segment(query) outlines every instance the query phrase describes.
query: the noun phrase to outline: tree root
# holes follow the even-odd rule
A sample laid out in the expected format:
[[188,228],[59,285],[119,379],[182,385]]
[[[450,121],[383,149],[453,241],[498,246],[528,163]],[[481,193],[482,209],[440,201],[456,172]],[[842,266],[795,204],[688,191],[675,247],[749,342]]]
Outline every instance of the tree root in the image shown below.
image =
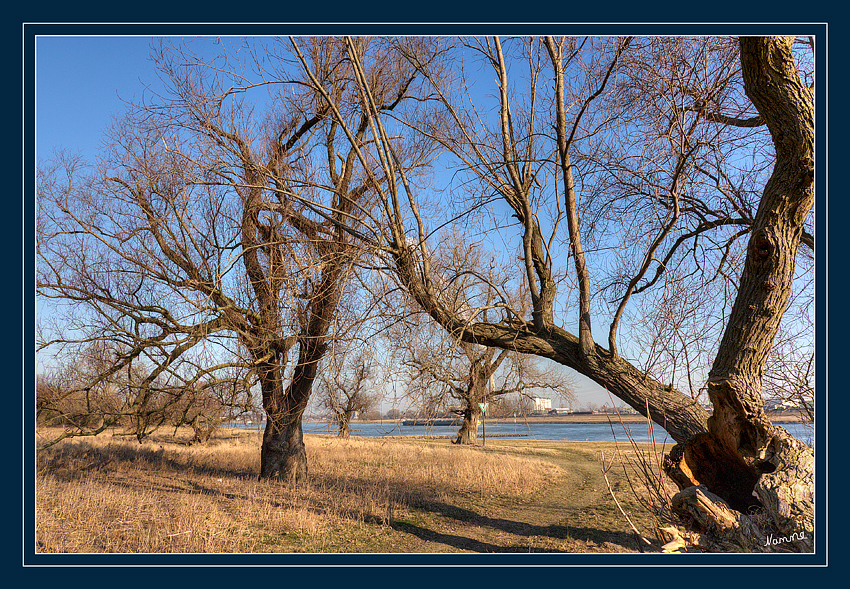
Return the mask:
[[[759,456],[758,464],[753,463],[752,470],[759,473],[748,481],[733,467],[739,466],[710,435],[699,436],[688,443],[676,445],[665,458],[664,471],[682,489],[673,499],[673,510],[690,522],[695,532],[670,533],[669,551],[679,550],[684,546],[692,546],[714,551],[775,552],[814,552],[814,458],[812,449],[780,427],[770,426],[768,442]],[[748,517],[745,513],[758,514],[758,517]]]
[[[678,533],[663,549],[666,553],[688,545],[712,552],[760,552],[765,543],[765,538],[757,526],[745,515],[733,509],[718,496],[712,493],[703,485],[688,488],[673,496],[673,511],[690,519],[700,532]],[[672,528],[668,527],[664,531],[669,533]]]

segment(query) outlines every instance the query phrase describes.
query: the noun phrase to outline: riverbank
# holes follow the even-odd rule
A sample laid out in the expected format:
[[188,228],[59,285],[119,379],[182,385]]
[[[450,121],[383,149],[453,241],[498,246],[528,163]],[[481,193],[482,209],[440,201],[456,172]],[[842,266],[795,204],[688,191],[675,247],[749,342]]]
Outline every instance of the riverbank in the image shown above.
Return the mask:
[[[581,424],[618,423],[642,423],[647,420],[644,416],[637,414],[603,414],[599,413],[587,414],[580,414],[554,415],[501,418],[485,417],[486,423],[540,423],[557,424],[562,423]],[[804,423],[808,421],[800,414],[795,412],[772,412],[767,415],[774,424],[788,423]],[[404,420],[385,420],[355,420],[351,423],[377,423],[390,425]]]

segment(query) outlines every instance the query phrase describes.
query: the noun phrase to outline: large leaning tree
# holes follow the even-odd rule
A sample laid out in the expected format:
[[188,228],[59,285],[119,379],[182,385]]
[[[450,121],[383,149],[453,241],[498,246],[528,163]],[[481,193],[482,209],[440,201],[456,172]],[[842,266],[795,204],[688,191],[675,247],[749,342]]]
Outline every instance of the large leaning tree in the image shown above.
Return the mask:
[[[170,391],[193,391],[195,383],[213,384],[236,378],[245,393],[259,389],[267,422],[261,449],[261,477],[297,481],[306,477],[307,465],[301,422],[321,362],[336,331],[337,310],[362,254],[359,219],[368,218],[378,191],[389,179],[363,169],[370,166],[371,119],[360,107],[354,70],[341,40],[318,38],[297,41],[273,40],[224,42],[216,53],[193,51],[191,43],[153,49],[163,89],[128,107],[128,112],[109,132],[104,157],[87,168],[71,157],[43,165],[38,192],[38,296],[47,303],[39,351],[73,358],[80,348],[94,342],[112,342],[115,354],[100,372],[78,386],[83,393],[133,366],[146,372],[131,392],[130,413],[141,416],[150,410],[158,384],[166,380]],[[403,108],[417,71],[403,60],[388,61],[380,40],[356,40],[376,103],[385,112]],[[109,415],[95,427],[69,428],[65,435],[96,433],[111,424]],[[399,161],[428,157],[413,145]],[[136,433],[141,441],[150,430],[141,426]]]
[[[515,397],[530,399],[532,394],[553,393],[563,399],[575,401],[570,380],[559,367],[547,369],[542,366],[539,358],[518,353],[508,348],[484,346],[458,338],[437,324],[411,300],[397,302],[394,323],[387,331],[390,348],[403,373],[400,377],[407,382],[408,395],[417,400],[420,406],[441,407],[463,418],[454,444],[475,445],[483,413],[482,405]],[[489,271],[492,261],[479,244],[468,245],[458,233],[447,236],[441,249],[442,258],[430,257],[431,276],[436,280],[441,302],[463,317],[472,318],[470,301],[480,301],[482,318],[486,320],[490,306],[500,294],[490,284],[496,277]],[[513,304],[523,304],[519,292],[512,294]],[[490,280],[483,283],[474,277],[488,275]],[[502,277],[502,284],[510,281]]]
[[[773,533],[796,540],[789,549],[807,551],[813,548],[813,454],[810,448],[770,422],[763,407],[763,370],[793,290],[811,270],[810,258],[799,254],[800,248],[813,248],[810,214],[814,197],[814,104],[805,44],[796,47],[794,38],[543,38],[432,39],[438,59],[427,62],[400,43],[396,48],[427,81],[442,110],[433,116],[405,121],[380,109],[353,41],[346,45],[360,85],[361,101],[380,142],[380,174],[393,179],[378,191],[380,209],[388,220],[380,243],[400,284],[425,313],[458,340],[548,358],[585,375],[663,427],[678,443],[666,458],[666,472],[682,488],[673,505],[704,531],[697,542],[716,550],[766,550],[762,532],[743,514],[761,509]],[[464,232],[505,251],[503,263],[527,295],[525,306],[516,306],[494,273],[475,274],[489,295],[461,312],[441,296],[446,277],[433,271],[444,229],[459,222]],[[436,217],[422,205],[435,188],[412,181],[396,152],[397,136],[404,132],[439,143],[453,166],[448,189],[459,209]],[[656,333],[668,360],[633,345],[631,333]],[[699,402],[702,387],[681,388],[702,378],[714,411],[707,412]]]

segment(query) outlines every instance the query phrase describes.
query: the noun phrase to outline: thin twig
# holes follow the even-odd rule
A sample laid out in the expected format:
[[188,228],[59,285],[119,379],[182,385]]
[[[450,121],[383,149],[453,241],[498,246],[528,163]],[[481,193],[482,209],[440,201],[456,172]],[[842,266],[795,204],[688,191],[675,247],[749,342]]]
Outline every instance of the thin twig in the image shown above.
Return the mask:
[[623,515],[638,538],[644,541],[647,545],[652,546],[651,542],[642,536],[622,507],[615,495],[607,476],[607,472],[610,468],[610,466],[606,468],[605,463],[605,453],[603,449],[602,454],[602,472],[609,492],[618,508]]

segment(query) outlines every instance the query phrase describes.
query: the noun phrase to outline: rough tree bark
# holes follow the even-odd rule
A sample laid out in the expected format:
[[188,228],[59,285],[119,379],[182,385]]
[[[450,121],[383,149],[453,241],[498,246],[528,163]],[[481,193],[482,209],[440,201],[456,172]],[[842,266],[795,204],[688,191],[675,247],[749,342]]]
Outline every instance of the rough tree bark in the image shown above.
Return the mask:
[[[261,479],[276,476],[288,483],[298,483],[305,479],[307,474],[307,463],[303,440],[302,421],[317,375],[318,365],[327,351],[327,338],[344,286],[343,277],[348,261],[348,254],[351,247],[345,235],[339,232],[333,242],[335,246],[324,245],[330,255],[326,257],[321,282],[309,303],[309,321],[299,337],[299,354],[290,383],[283,393],[281,368],[284,363],[270,362],[264,372],[267,376],[263,381],[263,403],[268,418],[261,450]],[[340,207],[341,214],[348,214],[349,206]]]
[[[315,342],[311,344],[304,345],[290,383],[283,395],[280,390],[282,384],[279,379],[267,379],[274,382],[263,383],[263,400],[267,418],[261,449],[261,464],[260,479],[276,477],[286,483],[293,484],[307,480],[307,459],[303,439],[302,418],[308,402],[316,376],[318,362],[324,354],[325,344]],[[269,394],[266,394],[266,386],[270,386]]]
[[[768,420],[764,412],[761,390],[764,365],[791,293],[795,262],[805,223],[814,201],[814,118],[813,91],[802,83],[792,55],[793,38],[769,37],[747,37],[740,39],[741,61],[746,92],[769,128],[776,151],[776,164],[766,185],[754,223],[737,297],[708,380],[708,392],[715,410],[708,421],[708,432],[673,449],[666,469],[681,488],[701,484],[740,511],[757,504],[765,510],[780,534],[803,536],[797,549],[813,549],[813,451]],[[699,510],[696,519],[709,528],[713,517],[708,510]]]
[[475,445],[477,442],[477,429],[479,425],[481,415],[481,411],[476,402],[475,404],[468,404],[464,410],[462,423],[456,438],[452,443],[462,445]]
[[[283,383],[279,377],[270,376],[261,380],[264,409],[266,413],[266,424],[261,449],[261,458],[260,479],[267,479],[277,476],[284,482],[294,484],[307,478],[307,459],[303,440],[302,423],[303,407],[299,407],[294,395],[304,398],[309,396],[311,381],[302,379],[299,385],[294,378],[288,387],[287,394],[283,394]],[[267,369],[279,373],[279,367],[271,364]]]

